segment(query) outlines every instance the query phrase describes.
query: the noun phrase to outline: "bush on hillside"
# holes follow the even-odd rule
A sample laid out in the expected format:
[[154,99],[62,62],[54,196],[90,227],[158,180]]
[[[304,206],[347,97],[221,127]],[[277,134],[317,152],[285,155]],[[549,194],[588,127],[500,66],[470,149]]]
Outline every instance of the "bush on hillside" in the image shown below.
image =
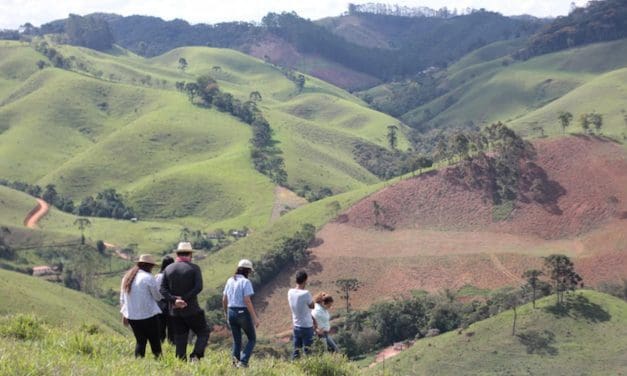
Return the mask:
[[42,321],[32,314],[19,314],[17,315],[0,318],[0,336],[5,337],[11,337],[20,340],[36,340],[42,338],[44,335],[46,330]]

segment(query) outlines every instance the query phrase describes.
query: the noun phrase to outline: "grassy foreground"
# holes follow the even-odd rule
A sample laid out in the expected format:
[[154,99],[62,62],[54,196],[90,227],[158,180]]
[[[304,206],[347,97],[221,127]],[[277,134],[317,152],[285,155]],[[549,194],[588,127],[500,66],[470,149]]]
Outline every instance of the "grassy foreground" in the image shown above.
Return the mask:
[[[134,359],[133,354],[134,344],[130,330],[125,336],[104,334],[98,326],[86,326],[68,331],[58,327],[51,327],[31,315],[0,316],[0,374],[5,375],[180,375],[229,375],[238,371],[232,367],[228,349],[207,352],[205,358],[194,364],[181,362],[174,357],[174,348],[168,344],[164,348],[164,356],[158,360],[153,359],[148,349],[146,359]],[[313,356],[294,363],[273,358],[253,358],[249,368],[238,373],[245,375],[352,375],[358,372],[344,357],[328,355]]]

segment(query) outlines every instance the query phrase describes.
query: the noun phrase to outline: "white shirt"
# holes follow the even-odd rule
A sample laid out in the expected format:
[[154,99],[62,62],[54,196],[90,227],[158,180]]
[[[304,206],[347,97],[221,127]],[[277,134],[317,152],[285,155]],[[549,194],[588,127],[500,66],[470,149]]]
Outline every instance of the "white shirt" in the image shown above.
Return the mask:
[[126,318],[132,320],[141,320],[149,318],[163,312],[161,310],[156,303],[163,298],[159,291],[157,283],[151,274],[140,269],[136,275],[131,285],[131,289],[130,293],[125,292],[122,285],[120,295],[121,313]]
[[309,328],[313,327],[313,320],[309,306],[314,302],[312,296],[308,290],[298,289],[293,288],[288,291],[288,300],[290,308],[292,312],[293,326],[304,328]]
[[330,331],[330,315],[328,310],[321,305],[316,302],[314,309],[310,311],[312,315],[315,319],[319,328],[325,331]]

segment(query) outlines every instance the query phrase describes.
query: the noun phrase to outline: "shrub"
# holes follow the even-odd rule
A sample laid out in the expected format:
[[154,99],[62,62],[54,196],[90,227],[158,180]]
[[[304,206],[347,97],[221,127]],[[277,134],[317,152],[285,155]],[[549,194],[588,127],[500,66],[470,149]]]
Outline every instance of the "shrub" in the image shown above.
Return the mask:
[[304,359],[297,363],[298,367],[302,370],[305,375],[326,376],[333,376],[354,375],[358,373],[356,368],[348,363],[344,356],[336,354],[324,354],[320,356],[313,356],[305,357]]
[[7,317],[0,325],[0,336],[7,337],[12,337],[21,340],[36,340],[42,338],[45,330],[43,326],[43,322],[38,318],[31,314],[23,315],[25,314],[18,314],[18,315]]

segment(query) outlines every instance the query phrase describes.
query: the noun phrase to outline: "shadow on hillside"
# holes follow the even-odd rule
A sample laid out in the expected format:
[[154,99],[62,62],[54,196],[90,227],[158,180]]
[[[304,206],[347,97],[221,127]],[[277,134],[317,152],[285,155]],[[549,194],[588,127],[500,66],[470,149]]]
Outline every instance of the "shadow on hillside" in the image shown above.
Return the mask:
[[535,202],[541,205],[544,210],[554,215],[562,215],[563,211],[558,205],[559,198],[567,193],[566,189],[557,181],[550,180],[545,170],[534,162],[528,161],[525,165],[521,178],[520,189],[521,196],[520,201],[528,203]]
[[623,142],[610,136],[604,135],[595,135],[591,134],[589,135],[578,133],[576,134],[571,134],[571,136],[581,139],[588,140],[586,141],[594,140],[602,142],[609,142],[621,145],[623,145]]
[[530,330],[516,334],[519,340],[526,348],[527,354],[549,355],[554,356],[558,355],[558,349],[552,345],[555,341],[555,334],[549,330],[545,330],[542,332],[531,330]]
[[611,315],[599,305],[590,301],[584,296],[578,295],[576,296],[568,296],[566,300],[563,304],[550,306],[545,308],[546,311],[558,317],[569,317],[579,319],[585,319],[586,321],[595,323],[608,321],[611,319]]

